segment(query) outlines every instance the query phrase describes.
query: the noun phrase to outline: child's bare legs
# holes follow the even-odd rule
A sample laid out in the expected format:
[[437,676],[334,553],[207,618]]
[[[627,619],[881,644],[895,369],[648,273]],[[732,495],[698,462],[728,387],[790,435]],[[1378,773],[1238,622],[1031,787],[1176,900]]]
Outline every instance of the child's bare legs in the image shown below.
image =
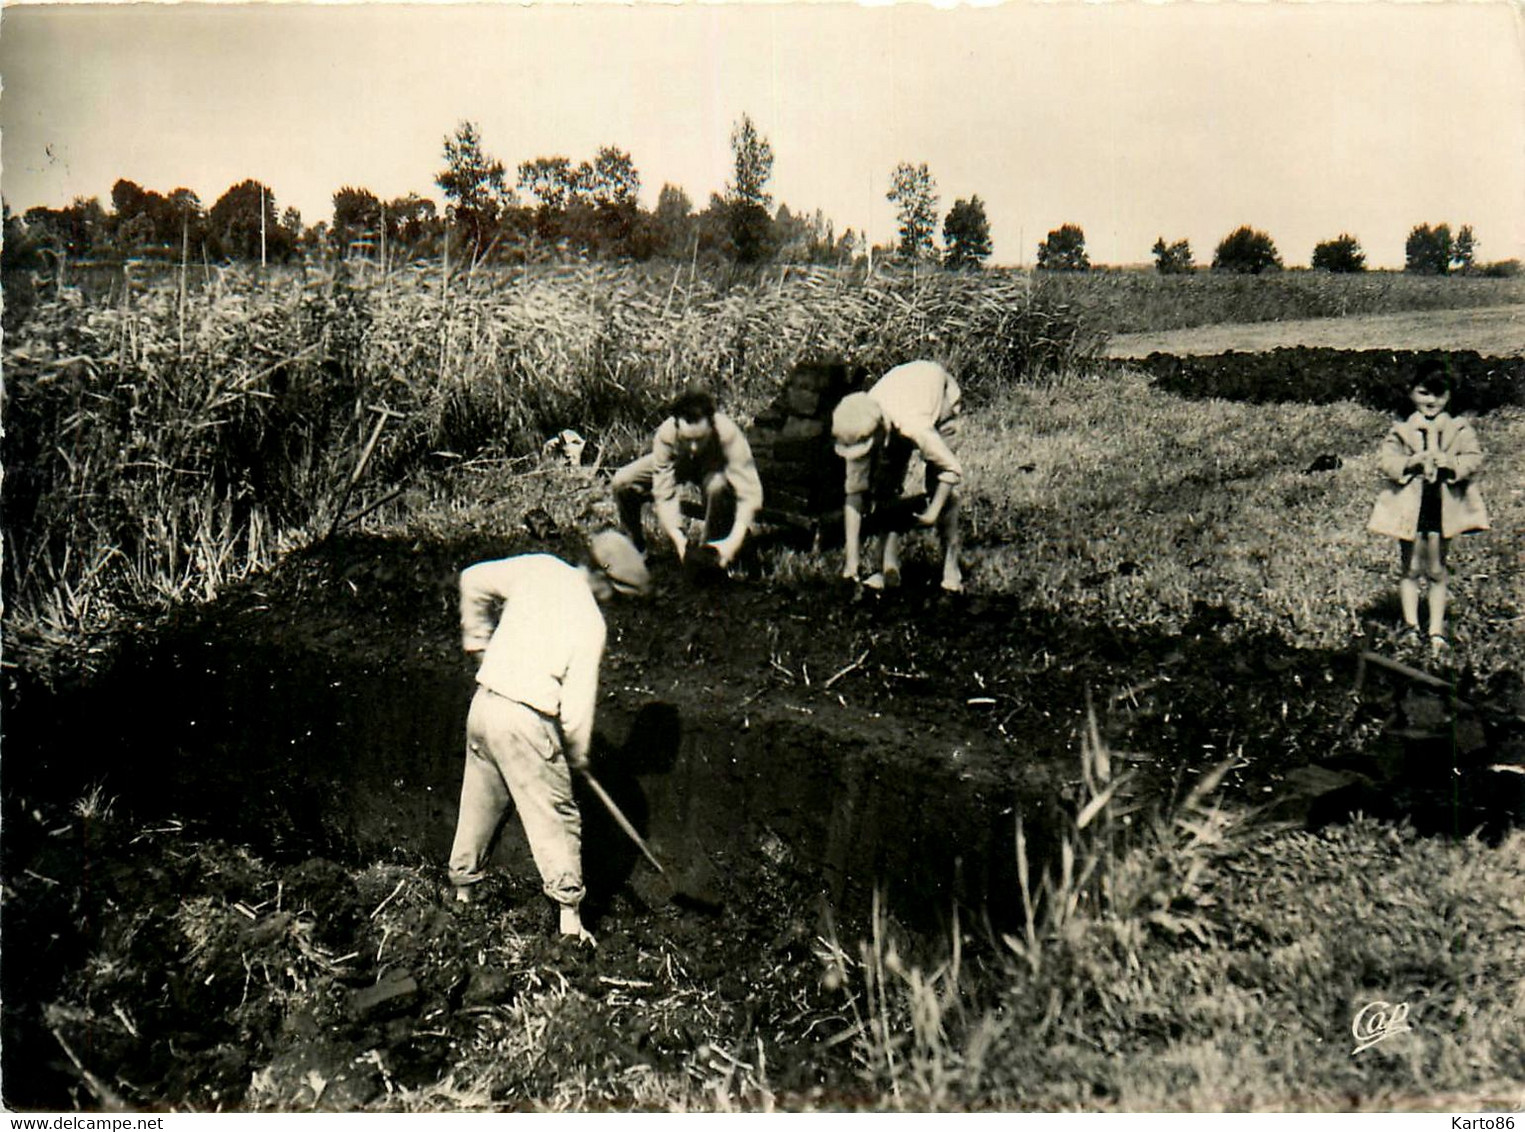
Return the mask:
[[1448,591],[1446,561],[1448,541],[1436,533],[1427,533],[1422,536],[1424,541],[1413,557],[1423,559],[1423,569],[1429,580],[1427,603],[1429,620],[1428,632],[1432,642],[1438,639],[1444,641]]
[[883,571],[887,578],[891,575],[898,575],[901,568],[901,544],[904,536],[899,531],[887,531],[884,536],[882,567]]
[[1448,593],[1446,560],[1448,541],[1435,532],[1420,533],[1418,541],[1401,541],[1402,575],[1398,586],[1404,624],[1415,631],[1419,629],[1419,597],[1421,580],[1427,580],[1428,637],[1444,641]]
[[[956,592],[963,590],[963,579],[959,561],[961,550],[961,536],[959,520],[960,507],[957,495],[949,496],[940,514],[936,525],[943,551],[943,572],[941,584],[943,589]],[[901,548],[904,536],[901,532],[891,531],[884,535],[883,570],[887,585],[894,585],[901,568]]]
[[1411,540],[1400,540],[1401,575],[1399,585],[1400,606],[1404,625],[1417,631],[1419,627],[1418,616],[1420,579],[1423,569],[1423,555],[1416,552],[1416,543]]

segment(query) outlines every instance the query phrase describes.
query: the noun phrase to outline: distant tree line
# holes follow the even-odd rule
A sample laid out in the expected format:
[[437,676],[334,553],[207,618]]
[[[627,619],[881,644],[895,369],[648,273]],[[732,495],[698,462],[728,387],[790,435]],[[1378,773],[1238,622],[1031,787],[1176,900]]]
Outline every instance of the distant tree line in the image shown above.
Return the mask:
[[[6,266],[39,266],[48,261],[131,258],[279,263],[314,257],[394,262],[448,256],[459,262],[515,262],[564,258],[718,260],[739,263],[846,263],[872,255],[936,256],[932,241],[937,219],[935,186],[925,165],[901,188],[914,217],[900,248],[875,248],[850,227],[840,234],[820,210],[799,213],[774,202],[769,189],[774,159],[772,146],[745,113],[732,129],[733,176],[700,210],[680,186],[664,184],[651,211],[640,206],[641,176],[630,154],[613,145],[600,147],[587,161],[547,154],[521,162],[513,172],[487,150],[477,125],[463,120],[443,142],[443,166],[434,179],[443,204],[413,193],[386,201],[365,187],[345,185],[332,194],[332,216],[307,227],[297,209],[280,209],[273,188],[253,178],[229,188],[209,209],[190,189],[178,188],[166,195],[122,178],[113,187],[109,211],[96,199],[77,199],[65,208],[33,208],[16,218],[4,209]],[[978,269],[991,254],[990,228],[978,195],[956,202],[942,225],[948,266]]]
[[[1470,225],[1463,225],[1453,240],[1447,224],[1435,226],[1417,225],[1410,232],[1406,242],[1405,270],[1410,273],[1443,275],[1451,273],[1508,276],[1518,273],[1518,261],[1508,260],[1484,265],[1476,259],[1477,241]],[[1211,266],[1213,270],[1248,275],[1283,269],[1283,265],[1274,241],[1267,233],[1242,225],[1217,244]],[[1337,237],[1316,243],[1310,258],[1311,269],[1334,273],[1358,273],[1366,270],[1366,257],[1357,238],[1343,232]],[[1194,271],[1190,244],[1184,240],[1169,244],[1160,236],[1152,250],[1156,268],[1162,275]]]
[[[451,257],[457,262],[659,258],[755,263],[843,264],[866,258],[941,265],[951,270],[980,270],[992,254],[991,224],[979,195],[956,200],[941,222],[942,248],[937,245],[940,194],[927,163],[900,162],[892,172],[886,197],[896,208],[897,242],[877,247],[850,228],[839,234],[819,209],[809,215],[772,203],[773,148],[745,113],[731,132],[733,176],[699,211],[682,187],[664,183],[651,211],[640,207],[641,176],[630,154],[614,145],[602,146],[586,161],[546,154],[519,163],[510,184],[508,168],[486,150],[478,126],[465,120],[443,142],[444,166],[435,177],[444,207],[415,193],[385,201],[364,187],[344,186],[333,194],[331,218],[306,227],[297,209],[280,209],[271,187],[251,178],[229,188],[209,209],[186,187],[163,194],[122,178],[113,186],[109,213],[96,198],[76,200],[62,209],[33,208],[16,218],[4,207],[5,264],[38,266],[49,259],[145,258],[278,263],[313,257],[391,262]],[[1480,265],[1472,227],[1422,224],[1410,230],[1404,269],[1419,274],[1514,274],[1517,261]],[[1211,270],[1248,275],[1283,269],[1281,257],[1271,236],[1245,224],[1218,242]],[[1083,272],[1091,269],[1083,228],[1069,221],[1049,232],[1036,248],[1036,267],[1042,271]],[[1366,257],[1355,236],[1343,233],[1314,247],[1311,268],[1338,274],[1366,270]],[[1197,269],[1189,241],[1158,238],[1151,251],[1160,274],[1190,273]]]

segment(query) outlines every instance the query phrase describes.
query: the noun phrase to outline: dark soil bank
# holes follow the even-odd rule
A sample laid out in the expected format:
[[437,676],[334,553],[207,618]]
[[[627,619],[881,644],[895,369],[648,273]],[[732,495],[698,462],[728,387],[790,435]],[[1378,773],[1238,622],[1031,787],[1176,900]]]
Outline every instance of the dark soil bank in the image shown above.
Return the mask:
[[[659,877],[591,796],[583,798],[590,921],[603,944],[593,957],[549,955],[558,968],[642,985],[658,957],[677,955],[718,993],[724,1025],[748,1035],[771,1010],[806,1034],[810,1011],[783,1008],[820,979],[806,941],[830,931],[861,939],[877,889],[898,923],[929,941],[943,936],[955,913],[989,942],[1017,920],[1014,817],[1023,814],[1036,867],[1077,797],[1079,736],[1091,703],[1114,755],[1134,768],[1143,802],[1166,806],[1201,773],[1233,755],[1225,792],[1293,818],[1336,819],[1353,808],[1409,816],[1429,830],[1498,829],[1519,815],[1518,776],[1486,769],[1522,757],[1514,687],[1436,689],[1368,665],[1356,697],[1357,659],[1239,638],[1209,609],[1179,636],[1127,636],[1039,619],[1008,598],[942,599],[917,576],[890,598],[864,600],[828,587],[785,588],[744,580],[684,584],[670,562],[655,600],[611,606],[594,772],[668,867]],[[335,1066],[373,1047],[388,1050],[388,1082],[434,1080],[443,1070],[452,1022],[491,997],[461,965],[482,944],[488,923],[424,898],[400,938],[370,939],[381,893],[356,893],[351,876],[377,861],[420,869],[440,882],[454,823],[469,676],[458,646],[456,571],[502,544],[436,546],[354,537],[293,558],[274,575],[140,637],[102,675],[54,689],[17,672],[5,687],[5,757],[5,1093],[13,1107],[105,1105],[61,1052],[132,1082],[158,1104],[245,1105],[252,1072],[300,1080],[304,1056]],[[153,932],[121,932],[131,909],[173,916],[191,893],[244,904],[269,947],[291,928],[260,910],[277,879],[292,908],[300,897],[332,952],[378,957],[352,974],[345,1029],[248,1014],[248,971],[181,981],[185,958],[164,945],[161,967],[128,1010],[141,1033],[152,1016],[166,1044],[125,1032],[112,1042],[58,1005],[90,994],[87,957],[113,940],[152,967]],[[155,837],[96,842],[76,803],[93,789],[113,801],[116,828],[194,831],[228,848],[213,867]],[[524,908],[522,928],[538,938],[548,925],[517,823],[509,823],[500,847],[499,904]],[[807,1083],[852,1075],[818,1048],[777,1049],[769,1063]],[[692,1049],[697,1039],[676,1021],[671,1032],[613,1035],[613,1055]],[[326,1093],[326,1107],[358,1107],[380,1086],[371,1085]],[[244,1002],[223,1001],[207,989],[242,980]],[[238,871],[245,846],[269,872]]]
[[1117,362],[1121,366],[1143,366],[1163,390],[1187,398],[1217,398],[1255,403],[1284,402],[1320,404],[1349,399],[1380,411],[1411,412],[1407,393],[1417,368],[1426,361],[1441,361],[1457,383],[1452,411],[1482,414],[1507,406],[1525,406],[1525,359],[1483,357],[1472,351],[1342,350],[1318,347],[1285,347],[1262,352],[1230,352],[1214,355],[1189,356],[1155,353],[1140,361]]

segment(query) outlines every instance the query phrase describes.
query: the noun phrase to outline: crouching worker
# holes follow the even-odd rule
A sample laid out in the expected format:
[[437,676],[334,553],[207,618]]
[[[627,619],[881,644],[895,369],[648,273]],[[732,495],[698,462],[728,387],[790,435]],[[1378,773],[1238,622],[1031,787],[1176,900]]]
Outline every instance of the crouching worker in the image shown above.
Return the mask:
[[762,487],[746,435],[726,414],[717,411],[714,398],[701,390],[682,394],[671,407],[671,414],[656,430],[651,451],[618,471],[612,485],[623,525],[638,549],[645,551],[642,517],[643,504],[651,500],[658,521],[682,561],[687,549],[678,490],[679,483],[697,484],[703,494],[705,510],[703,541],[714,548],[721,566],[728,566],[738,554],[764,499]]
[[606,629],[599,605],[615,593],[637,595],[647,593],[650,578],[640,554],[624,536],[610,530],[592,538],[586,565],[574,566],[548,554],[529,554],[477,563],[460,575],[462,641],[466,654],[477,657],[476,690],[468,714],[466,755],[458,822],[448,867],[457,900],[470,903],[472,886],[482,880],[489,852],[511,802],[519,815],[546,893],[559,907],[560,933],[594,943],[582,923],[581,815],[572,795],[571,770],[587,767]]
[[[845,542],[844,578],[859,581],[861,546],[866,516],[876,511],[884,532],[882,571],[863,581],[875,589],[899,584],[902,532],[906,527],[937,528],[943,549],[942,590],[954,593],[963,592],[960,555],[959,506],[956,489],[963,476],[962,467],[949,446],[961,407],[959,386],[950,374],[935,362],[920,359],[891,369],[865,393],[851,393],[838,404],[831,422],[836,451],[846,462],[844,518]],[[891,509],[900,498],[911,454],[918,449],[926,464],[925,505],[911,512],[902,522]]]

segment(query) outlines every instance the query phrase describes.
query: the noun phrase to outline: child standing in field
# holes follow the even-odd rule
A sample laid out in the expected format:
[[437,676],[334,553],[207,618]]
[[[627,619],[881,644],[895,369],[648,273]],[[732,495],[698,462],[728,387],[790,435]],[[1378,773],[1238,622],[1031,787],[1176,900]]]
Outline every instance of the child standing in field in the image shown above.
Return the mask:
[[1386,480],[1368,524],[1371,531],[1399,539],[1401,561],[1400,602],[1404,626],[1418,634],[1420,579],[1428,579],[1428,636],[1432,652],[1441,653],[1447,648],[1445,620],[1448,595],[1446,561],[1449,539],[1461,533],[1489,529],[1488,516],[1473,478],[1483,463],[1483,455],[1471,423],[1446,413],[1454,385],[1443,363],[1437,359],[1421,365],[1409,389],[1409,399],[1416,410],[1406,419],[1393,425],[1382,443],[1378,466]]

